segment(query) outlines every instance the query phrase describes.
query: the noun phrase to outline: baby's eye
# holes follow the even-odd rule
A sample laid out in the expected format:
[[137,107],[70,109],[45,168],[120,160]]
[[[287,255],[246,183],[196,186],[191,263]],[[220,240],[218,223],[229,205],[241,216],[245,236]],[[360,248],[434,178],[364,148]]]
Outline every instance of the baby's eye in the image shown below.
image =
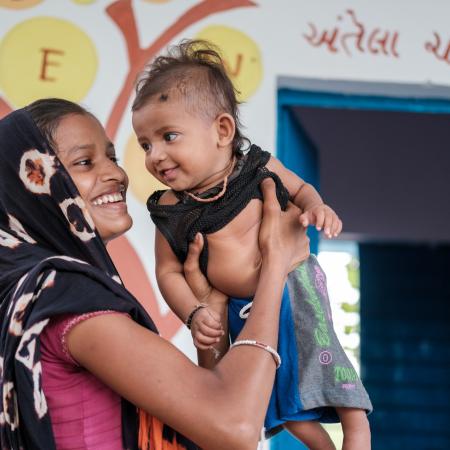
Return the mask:
[[164,134],[164,140],[168,142],[174,141],[176,139],[177,135],[177,133],[173,132],[168,132]]
[[149,143],[143,142],[141,143],[140,144],[141,148],[146,152],[150,150],[151,149],[151,145]]
[[114,162],[116,164],[120,163],[119,162],[119,158],[114,155],[115,156],[110,156],[110,160]]

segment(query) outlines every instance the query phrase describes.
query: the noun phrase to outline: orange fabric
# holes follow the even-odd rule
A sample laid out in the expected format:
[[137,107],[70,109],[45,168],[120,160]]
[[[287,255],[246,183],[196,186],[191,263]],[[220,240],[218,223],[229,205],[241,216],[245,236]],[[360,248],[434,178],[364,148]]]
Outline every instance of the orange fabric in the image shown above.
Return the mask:
[[170,442],[164,439],[163,438],[163,427],[164,425],[161,421],[142,410],[139,410],[139,431],[138,444],[140,450],[185,450],[185,446],[178,444],[175,437],[174,442]]

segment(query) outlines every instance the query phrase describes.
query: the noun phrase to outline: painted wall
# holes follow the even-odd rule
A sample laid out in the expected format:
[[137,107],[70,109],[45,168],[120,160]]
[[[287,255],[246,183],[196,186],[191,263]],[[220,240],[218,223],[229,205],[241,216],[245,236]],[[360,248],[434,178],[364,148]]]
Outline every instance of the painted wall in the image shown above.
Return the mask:
[[275,143],[276,89],[286,79],[313,78],[383,83],[450,86],[450,34],[448,27],[450,4],[443,0],[431,2],[420,1],[318,0],[313,2],[305,0],[117,0],[0,0],[0,116],[43,96],[62,96],[82,103],[99,117],[116,143],[119,156],[131,179],[129,207],[135,221],[134,229],[110,247],[128,286],[149,309],[164,336],[172,339],[191,355],[192,350],[187,332],[173,315],[169,314],[155,287],[153,248],[154,230],[144,206],[146,197],[158,186],[143,169],[143,155],[133,138],[129,111],[135,77],[148,61],[167,45],[186,37],[210,38],[222,47],[230,74],[242,94],[242,117],[251,140],[272,151]]

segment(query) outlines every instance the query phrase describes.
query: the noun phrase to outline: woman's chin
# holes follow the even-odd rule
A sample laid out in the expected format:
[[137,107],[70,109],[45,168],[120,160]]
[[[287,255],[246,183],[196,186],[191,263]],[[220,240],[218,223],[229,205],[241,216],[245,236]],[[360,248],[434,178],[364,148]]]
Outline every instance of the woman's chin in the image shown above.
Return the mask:
[[128,216],[116,221],[113,226],[111,225],[107,227],[100,224],[96,224],[97,229],[99,234],[101,238],[105,244],[121,236],[127,232],[132,226],[133,222],[131,216],[127,215]]

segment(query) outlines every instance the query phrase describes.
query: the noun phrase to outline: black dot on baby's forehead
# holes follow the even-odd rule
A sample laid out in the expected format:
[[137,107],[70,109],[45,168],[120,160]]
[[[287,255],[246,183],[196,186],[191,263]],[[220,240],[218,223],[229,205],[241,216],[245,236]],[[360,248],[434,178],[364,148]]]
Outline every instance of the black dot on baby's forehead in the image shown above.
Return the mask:
[[167,95],[169,94],[164,93],[160,95],[159,100],[160,101],[164,102],[167,101],[169,96]]

